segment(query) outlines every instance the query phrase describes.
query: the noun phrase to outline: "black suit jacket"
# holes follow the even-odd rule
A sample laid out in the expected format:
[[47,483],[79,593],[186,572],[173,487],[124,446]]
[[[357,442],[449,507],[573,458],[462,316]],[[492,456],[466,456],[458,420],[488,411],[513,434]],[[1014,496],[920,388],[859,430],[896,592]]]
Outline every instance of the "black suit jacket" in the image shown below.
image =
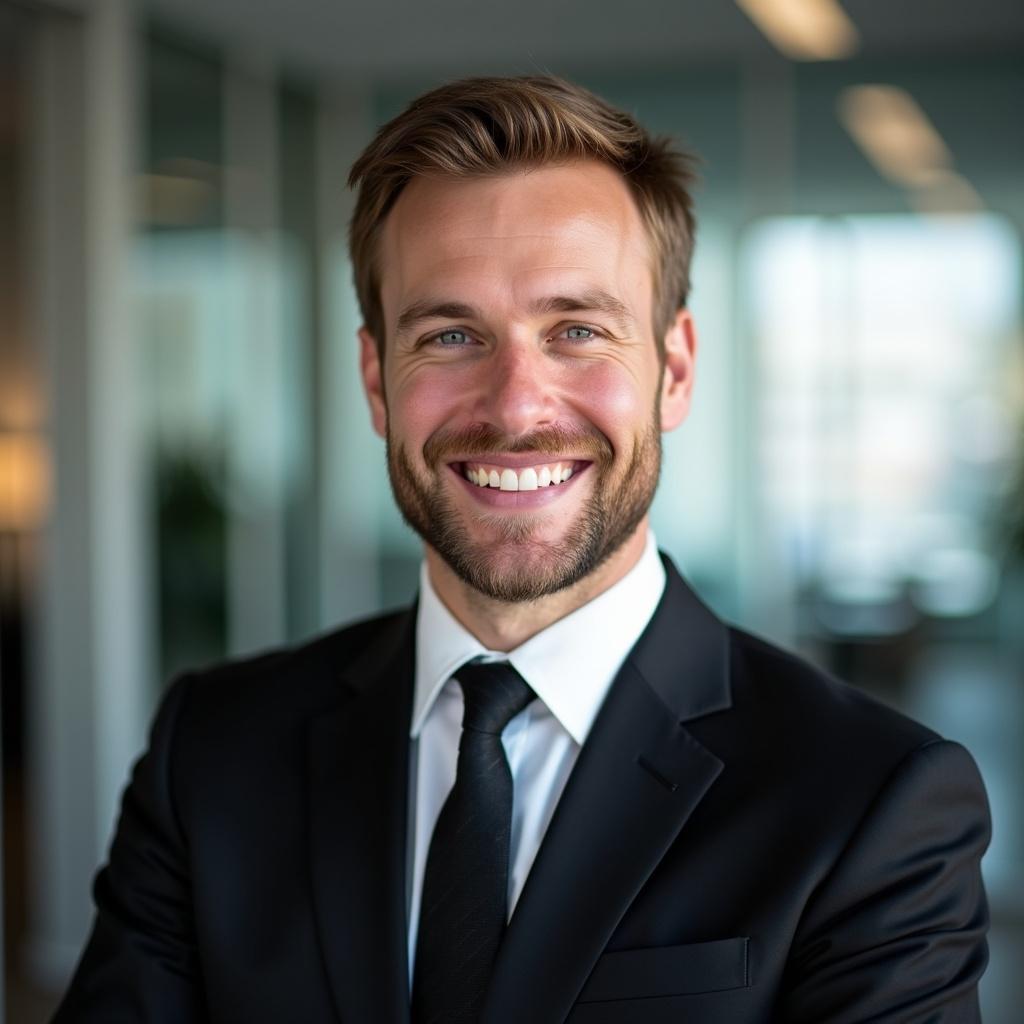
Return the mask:
[[[983,785],[967,751],[763,642],[721,624],[668,565],[668,587],[655,615],[614,682],[577,761],[514,912],[495,968],[483,1017],[487,1023],[722,1022],[977,1021],[976,983],[985,966],[987,913],[978,864],[990,832]],[[387,1022],[408,1022],[406,879],[407,812],[415,615],[412,610],[356,625],[304,646],[182,678],[169,690],[154,724],[149,750],[134,769],[107,865],[96,878],[96,925],[56,1021],[69,1022]]]

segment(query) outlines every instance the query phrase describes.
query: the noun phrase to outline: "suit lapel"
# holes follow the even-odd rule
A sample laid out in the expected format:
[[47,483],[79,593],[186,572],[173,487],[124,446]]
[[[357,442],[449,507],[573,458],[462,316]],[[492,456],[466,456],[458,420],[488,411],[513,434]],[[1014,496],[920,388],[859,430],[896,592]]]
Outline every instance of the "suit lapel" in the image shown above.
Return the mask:
[[343,705],[313,722],[310,738],[310,795],[312,876],[315,913],[336,1009],[343,1022],[379,1021],[394,1024],[409,1020],[406,905],[405,894],[409,730],[413,682],[415,609],[398,620],[347,675],[354,693]]
[[482,1017],[485,1024],[535,1020],[563,1020],[622,917],[721,770],[722,762],[694,739],[682,722],[730,706],[725,627],[699,602],[668,562],[668,582],[657,611],[615,680],[579,756],[530,873],[501,948]]

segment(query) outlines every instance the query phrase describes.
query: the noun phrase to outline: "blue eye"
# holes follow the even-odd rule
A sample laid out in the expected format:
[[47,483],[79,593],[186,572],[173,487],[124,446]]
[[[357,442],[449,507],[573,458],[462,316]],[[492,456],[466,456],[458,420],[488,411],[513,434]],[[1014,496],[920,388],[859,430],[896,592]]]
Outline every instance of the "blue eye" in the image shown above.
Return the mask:
[[459,346],[465,344],[468,340],[466,333],[459,330],[450,330],[442,332],[436,336],[437,341],[442,345],[447,346]]
[[588,340],[594,336],[594,330],[583,326],[574,326],[566,329],[566,336],[571,340]]

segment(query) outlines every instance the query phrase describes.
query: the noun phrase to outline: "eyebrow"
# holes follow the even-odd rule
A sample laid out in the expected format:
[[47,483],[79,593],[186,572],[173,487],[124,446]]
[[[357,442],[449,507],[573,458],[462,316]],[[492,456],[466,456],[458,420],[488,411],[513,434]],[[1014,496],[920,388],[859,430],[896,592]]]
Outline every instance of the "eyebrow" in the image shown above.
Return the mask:
[[[590,312],[596,312],[611,318],[619,330],[626,334],[633,333],[636,323],[635,318],[623,302],[602,289],[591,289],[576,295],[559,295],[543,297],[531,303],[527,308],[527,313],[535,317],[555,312],[580,314]],[[434,319],[456,320],[467,319],[482,319],[480,311],[474,306],[460,302],[443,300],[439,301],[426,300],[412,303],[403,310],[397,321],[397,333],[401,335],[409,332],[421,322]]]
[[397,320],[397,333],[401,335],[409,332],[418,324],[426,320],[439,319],[451,320],[474,319],[479,315],[475,307],[462,303],[451,301],[432,301],[428,300],[414,303],[404,309]]

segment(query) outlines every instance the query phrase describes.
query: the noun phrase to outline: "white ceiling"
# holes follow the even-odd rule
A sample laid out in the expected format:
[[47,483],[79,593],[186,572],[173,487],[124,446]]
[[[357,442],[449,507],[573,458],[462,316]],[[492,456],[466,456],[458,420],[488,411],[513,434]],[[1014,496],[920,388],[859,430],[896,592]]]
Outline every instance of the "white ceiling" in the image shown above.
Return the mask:
[[[380,0],[358,3],[323,0],[145,0],[161,23],[220,44],[226,44],[296,70],[379,83],[422,75],[457,77],[468,73],[551,71],[597,76],[605,72],[655,70],[769,57],[775,52],[732,0],[431,0]],[[1024,1],[1014,0],[843,0],[843,5],[861,32],[863,56],[1024,52]]]

